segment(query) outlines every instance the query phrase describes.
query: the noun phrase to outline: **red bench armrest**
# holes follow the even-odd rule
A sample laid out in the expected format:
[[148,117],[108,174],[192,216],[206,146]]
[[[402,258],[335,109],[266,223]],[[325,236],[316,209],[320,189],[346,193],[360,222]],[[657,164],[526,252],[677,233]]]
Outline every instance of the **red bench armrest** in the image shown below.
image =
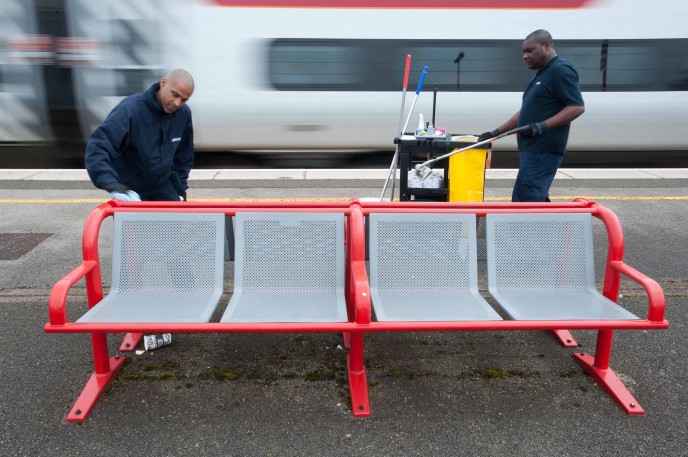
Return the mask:
[[611,261],[610,266],[622,274],[626,276],[642,286],[647,293],[649,306],[648,309],[648,320],[658,322],[664,321],[665,306],[666,306],[664,293],[660,285],[654,280],[621,261]]
[[81,264],[65,276],[54,285],[51,292],[49,300],[49,315],[50,325],[62,325],[66,324],[66,302],[69,289],[75,284],[82,279],[99,264],[95,261],[83,261]]

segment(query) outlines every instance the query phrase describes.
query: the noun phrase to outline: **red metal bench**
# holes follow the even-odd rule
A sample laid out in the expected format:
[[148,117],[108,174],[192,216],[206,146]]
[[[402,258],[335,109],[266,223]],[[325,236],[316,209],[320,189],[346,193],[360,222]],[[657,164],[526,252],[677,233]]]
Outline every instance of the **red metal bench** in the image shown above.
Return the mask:
[[[54,285],[49,304],[49,321],[44,330],[50,333],[91,333],[95,366],[94,372],[68,416],[69,421],[84,421],[106,386],[117,374],[125,358],[121,356],[110,357],[106,339],[107,333],[126,333],[125,341],[132,345],[142,333],[193,332],[215,333],[234,332],[341,332],[348,350],[347,367],[353,415],[367,417],[370,413],[363,347],[365,332],[474,330],[554,330],[564,341],[574,339],[567,330],[584,329],[599,330],[595,356],[577,353],[573,355],[590,375],[631,415],[644,412],[609,367],[613,331],[619,329],[667,329],[669,324],[664,318],[665,301],[662,290],[657,283],[623,263],[623,236],[618,219],[610,210],[592,202],[581,200],[568,203],[528,204],[496,203],[364,203],[353,200],[339,203],[205,202],[154,202],[130,203],[111,201],[96,208],[86,221],[83,237],[83,263]],[[233,217],[238,212],[281,213],[334,213],[344,215],[345,276],[344,289],[346,321],[316,322],[307,318],[300,322],[273,322],[268,318],[260,322],[141,322],[122,321],[99,322],[68,322],[66,308],[69,289],[80,280],[85,278],[89,310],[103,301],[103,294],[98,247],[99,232],[103,220],[117,213],[222,213]],[[370,283],[366,260],[366,220],[371,214],[380,215],[398,213],[401,220],[412,215],[457,214],[478,217],[494,214],[583,214],[601,218],[606,228],[609,242],[603,290],[604,298],[616,303],[622,274],[641,284],[648,294],[648,315],[644,318],[550,318],[542,319],[500,318],[492,311],[490,319],[453,317],[398,320],[393,317],[383,320],[372,320]],[[482,298],[474,295],[473,299],[486,311]]]

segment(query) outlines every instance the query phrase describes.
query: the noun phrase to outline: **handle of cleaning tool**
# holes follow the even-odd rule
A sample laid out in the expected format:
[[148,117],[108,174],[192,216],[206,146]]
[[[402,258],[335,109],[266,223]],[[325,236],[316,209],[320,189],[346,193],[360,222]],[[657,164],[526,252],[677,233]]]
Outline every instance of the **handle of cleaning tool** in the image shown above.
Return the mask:
[[428,71],[428,66],[425,66],[420,79],[411,107],[403,127],[401,130],[401,135],[403,135],[407,128],[416,103],[420,92],[422,88],[423,83]]
[[408,86],[408,81],[410,70],[411,60],[411,56],[409,53],[406,57],[405,71],[404,76],[403,85],[402,89],[406,90]]
[[410,71],[411,58],[411,54],[407,54],[406,59],[405,70],[402,91],[401,107],[397,131],[399,132],[399,136],[403,136],[402,126],[405,103],[406,95],[408,84],[408,79]]
[[510,130],[494,137],[483,141],[475,143],[467,147],[460,149],[456,149],[448,153],[438,157],[434,158],[416,166],[416,168],[420,168],[426,166],[430,164],[449,157],[455,154],[463,152],[467,150],[473,149],[486,144],[491,143],[497,140],[510,135],[524,131],[529,129],[528,125]]
[[415,93],[416,93],[417,96],[419,94],[421,90],[426,76],[428,72],[428,66],[425,66],[422,73]]

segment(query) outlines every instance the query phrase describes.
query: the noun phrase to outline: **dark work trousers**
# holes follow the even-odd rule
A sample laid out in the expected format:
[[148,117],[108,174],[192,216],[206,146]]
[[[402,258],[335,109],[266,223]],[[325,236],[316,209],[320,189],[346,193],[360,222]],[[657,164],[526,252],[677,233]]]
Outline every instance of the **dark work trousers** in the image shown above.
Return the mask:
[[512,202],[542,202],[549,201],[549,190],[563,157],[556,154],[521,151],[519,155],[519,170],[512,194]]

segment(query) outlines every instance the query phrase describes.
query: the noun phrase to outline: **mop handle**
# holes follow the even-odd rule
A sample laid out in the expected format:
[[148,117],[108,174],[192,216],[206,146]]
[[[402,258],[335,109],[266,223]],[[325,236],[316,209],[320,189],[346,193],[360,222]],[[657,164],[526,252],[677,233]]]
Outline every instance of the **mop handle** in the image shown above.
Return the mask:
[[516,128],[501,134],[489,139],[471,145],[461,149],[455,150],[441,156],[434,158],[416,166],[416,168],[421,168],[426,166],[430,164],[449,157],[455,154],[463,152],[477,147],[483,145],[490,143],[502,138],[528,129],[528,126],[521,126],[523,127]]
[[405,71],[404,76],[402,90],[402,94],[401,107],[398,125],[398,130],[401,130],[403,120],[403,116],[405,103],[406,93],[408,85],[408,79],[410,70],[411,58],[411,54],[408,54],[406,57]]
[[[402,125],[405,103],[411,60],[411,54],[407,54],[406,59],[404,77],[403,81],[401,107],[397,131],[401,132],[399,136],[403,135]],[[392,191],[392,199],[393,201],[394,189],[394,183],[396,180],[396,165],[398,158],[399,148],[397,144],[389,172],[381,192],[380,201],[383,201],[390,177],[394,176]]]
[[425,66],[421,75],[415,94],[416,94],[412,103],[411,108],[409,112],[402,130],[401,131],[401,136],[405,132],[409,122],[419,94],[421,90],[426,76],[428,71],[428,66]]
[[408,86],[408,81],[410,70],[411,58],[411,54],[408,54],[406,57],[405,71],[404,76],[403,85],[403,89],[406,90]]
[[424,81],[425,78],[428,72],[428,66],[425,66],[422,73],[420,78],[419,83],[416,90],[416,94],[417,96],[420,92],[422,88]]

